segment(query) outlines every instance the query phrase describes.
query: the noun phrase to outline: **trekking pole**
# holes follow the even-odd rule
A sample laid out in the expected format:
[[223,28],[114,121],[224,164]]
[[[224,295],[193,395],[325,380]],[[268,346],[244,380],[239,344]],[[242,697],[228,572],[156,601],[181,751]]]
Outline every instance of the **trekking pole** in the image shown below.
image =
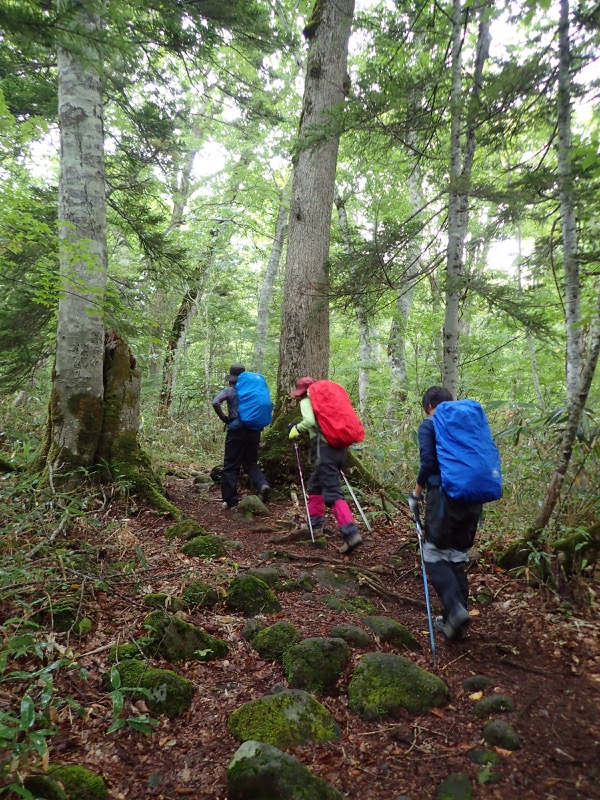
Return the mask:
[[418,539],[421,562],[425,596],[428,620],[429,631],[431,648],[434,666],[436,663],[436,654],[432,619],[429,595],[427,579],[423,551],[422,539],[423,541],[422,530],[418,510],[415,512],[414,519],[416,524]]
[[354,502],[363,520],[368,531],[372,533],[372,528],[362,508],[359,503],[357,498],[347,478],[342,470],[340,470],[340,474],[341,474],[344,480]]
[[299,454],[298,444],[294,441],[294,447],[296,454],[297,461],[300,479],[304,498],[308,524],[313,544],[315,544],[315,542],[310,514],[308,504],[308,500],[305,489]]

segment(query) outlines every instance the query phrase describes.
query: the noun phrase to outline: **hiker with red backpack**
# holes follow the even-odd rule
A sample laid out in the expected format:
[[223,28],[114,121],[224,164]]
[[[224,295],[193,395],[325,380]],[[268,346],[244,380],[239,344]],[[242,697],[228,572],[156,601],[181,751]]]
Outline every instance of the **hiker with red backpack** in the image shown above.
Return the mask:
[[474,541],[484,502],[497,499],[502,494],[499,456],[482,408],[476,401],[468,400],[455,401],[447,388],[433,385],[424,393],[422,403],[426,416],[419,426],[420,467],[414,489],[409,495],[409,506],[419,527],[419,515],[425,489],[427,490],[422,557],[428,575],[442,603],[443,615],[435,618],[433,626],[449,640],[463,638],[471,619],[467,609],[469,588],[465,567]]
[[[348,444],[343,444],[350,439],[360,441],[362,427],[359,422],[360,430],[345,438],[339,438],[339,434],[344,428],[344,415],[341,411],[349,402],[342,387],[330,381],[316,381],[313,377],[305,376],[296,380],[296,388],[289,394],[292,398],[300,400],[301,421],[290,426],[289,437],[292,441],[302,433],[308,432],[311,444],[311,459],[315,466],[306,484],[308,495],[307,509],[310,519],[310,526],[313,534],[322,534],[324,526],[324,514],[326,506],[331,508],[344,543],[338,548],[341,554],[349,554],[363,542],[351,511],[342,493],[340,482],[340,472],[345,464]],[[333,410],[339,430],[336,434],[335,425],[328,426],[327,416],[319,416],[316,398],[328,394],[331,390],[338,399],[337,407]],[[315,403],[311,402],[311,391],[315,393]],[[350,419],[350,425],[357,423]],[[322,431],[321,422],[326,430]]]
[[[238,489],[238,478],[242,466],[263,502],[267,502],[272,489],[257,462],[261,431],[271,420],[272,405],[264,377],[256,373],[247,373],[244,365],[234,364],[225,379],[230,384],[211,401],[216,414],[226,426],[226,434],[221,485],[223,508],[232,509],[236,508],[239,502]],[[223,402],[227,404],[227,415],[222,408]]]

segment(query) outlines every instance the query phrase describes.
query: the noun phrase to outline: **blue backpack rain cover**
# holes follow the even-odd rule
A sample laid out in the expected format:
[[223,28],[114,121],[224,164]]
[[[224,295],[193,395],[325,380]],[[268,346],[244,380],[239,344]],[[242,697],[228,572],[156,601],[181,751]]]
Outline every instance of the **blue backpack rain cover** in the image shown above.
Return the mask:
[[449,497],[465,503],[484,503],[499,499],[502,493],[502,482],[499,452],[493,440],[489,424],[482,406],[477,401],[465,400],[441,402],[436,408],[432,418],[436,437],[436,448],[441,474],[442,487]]
[[262,374],[245,371],[238,376],[235,386],[238,397],[238,410],[241,422],[246,427],[252,430],[261,431],[272,421],[272,415],[273,405],[265,378]]

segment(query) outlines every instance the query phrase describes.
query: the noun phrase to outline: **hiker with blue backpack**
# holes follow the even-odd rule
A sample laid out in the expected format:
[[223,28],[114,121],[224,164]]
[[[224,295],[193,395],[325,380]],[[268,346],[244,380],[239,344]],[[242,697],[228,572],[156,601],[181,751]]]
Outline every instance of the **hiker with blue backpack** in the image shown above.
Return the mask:
[[[271,492],[271,487],[257,463],[261,432],[270,421],[273,407],[265,380],[261,374],[246,372],[245,365],[233,364],[225,379],[229,385],[212,400],[212,405],[217,415],[226,426],[226,434],[221,485],[223,508],[234,509],[239,503],[238,484],[240,469],[243,467],[255,489],[263,502],[267,502]],[[222,409],[224,402],[227,406],[227,414]]]
[[423,394],[422,404],[426,417],[418,428],[420,467],[414,488],[409,497],[409,506],[417,522],[426,489],[426,505],[422,557],[430,579],[443,607],[443,615],[435,618],[433,626],[449,640],[462,639],[471,620],[468,610],[469,585],[465,567],[474,541],[484,502],[498,499],[501,493],[500,461],[483,409],[476,401],[466,400],[455,401],[448,389],[434,385]]
[[[349,438],[336,438],[336,428],[342,429],[344,418],[343,408],[348,406],[343,388],[330,381],[318,381],[307,375],[296,380],[296,387],[289,396],[300,401],[301,421],[290,426],[289,439],[294,440],[302,433],[309,433],[311,448],[311,457],[314,467],[306,485],[308,494],[307,507],[310,529],[313,536],[323,534],[325,506],[330,507],[344,543],[338,549],[341,554],[349,554],[363,542],[352,513],[343,495],[340,482],[340,473],[346,461],[348,445],[343,446],[345,442],[365,434],[361,425],[358,433],[350,434]],[[325,399],[324,405],[331,404],[334,416],[334,425],[327,429],[328,415],[319,416],[317,409],[317,397],[327,395],[332,389],[338,401]],[[315,393],[314,407],[309,394],[313,389]],[[327,440],[321,427],[324,426],[328,435]],[[352,426],[352,417],[349,413],[350,422]]]

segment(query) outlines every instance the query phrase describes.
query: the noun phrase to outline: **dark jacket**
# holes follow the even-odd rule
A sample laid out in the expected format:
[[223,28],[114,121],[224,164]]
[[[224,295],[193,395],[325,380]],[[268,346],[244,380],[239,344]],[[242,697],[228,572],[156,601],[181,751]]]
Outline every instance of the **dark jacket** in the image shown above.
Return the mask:
[[[212,401],[212,404],[216,414],[227,426],[228,431],[243,427],[239,417],[237,392],[234,386],[230,385],[219,393]],[[227,404],[227,415],[223,412],[222,405],[225,401]]]

